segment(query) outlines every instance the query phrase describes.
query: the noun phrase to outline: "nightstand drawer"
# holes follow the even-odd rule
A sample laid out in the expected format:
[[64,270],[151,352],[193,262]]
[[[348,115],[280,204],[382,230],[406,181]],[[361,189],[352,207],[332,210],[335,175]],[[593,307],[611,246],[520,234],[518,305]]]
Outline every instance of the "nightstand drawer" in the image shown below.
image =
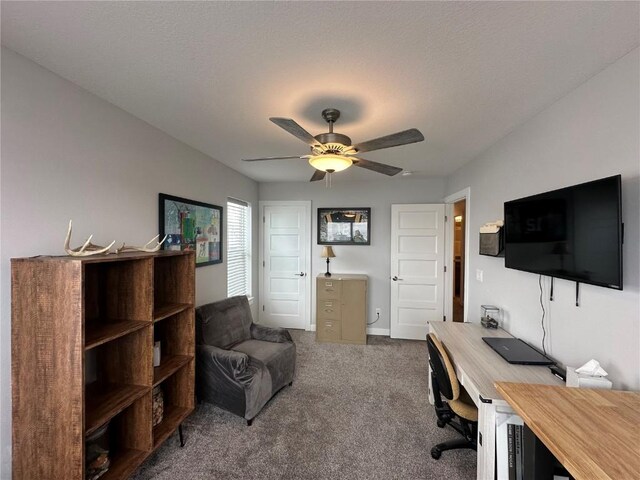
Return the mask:
[[339,300],[341,297],[342,283],[340,280],[322,279],[318,279],[317,286],[317,296],[318,300]]
[[325,320],[341,320],[341,309],[340,300],[326,300],[318,299],[317,318]]
[[322,341],[339,341],[341,338],[341,321],[317,319],[317,340]]

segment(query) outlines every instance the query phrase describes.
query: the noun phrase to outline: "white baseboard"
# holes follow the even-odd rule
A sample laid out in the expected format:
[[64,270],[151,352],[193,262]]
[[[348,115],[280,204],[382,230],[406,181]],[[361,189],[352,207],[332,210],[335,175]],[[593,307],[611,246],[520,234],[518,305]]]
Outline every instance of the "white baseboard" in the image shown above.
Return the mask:
[[388,336],[390,335],[390,329],[378,328],[367,328],[365,332],[369,335]]
[[[367,335],[388,336],[390,335],[390,331],[389,329],[379,328],[367,328],[366,331]],[[316,324],[314,324],[309,326],[306,330],[307,331],[312,331],[310,332],[316,331]]]

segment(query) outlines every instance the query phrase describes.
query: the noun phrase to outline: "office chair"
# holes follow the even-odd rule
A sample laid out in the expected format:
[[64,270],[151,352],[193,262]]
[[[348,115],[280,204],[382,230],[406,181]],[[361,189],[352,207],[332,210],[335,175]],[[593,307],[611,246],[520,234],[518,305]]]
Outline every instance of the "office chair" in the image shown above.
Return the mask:
[[[432,458],[439,459],[443,451],[462,448],[469,448],[476,450],[478,411],[472,400],[457,379],[456,373],[443,346],[434,334],[427,334],[427,342],[429,357],[429,363],[431,367],[431,382],[438,427],[443,428],[448,424],[465,438],[448,441],[435,445],[430,451]],[[447,402],[442,401],[442,397],[447,398]]]

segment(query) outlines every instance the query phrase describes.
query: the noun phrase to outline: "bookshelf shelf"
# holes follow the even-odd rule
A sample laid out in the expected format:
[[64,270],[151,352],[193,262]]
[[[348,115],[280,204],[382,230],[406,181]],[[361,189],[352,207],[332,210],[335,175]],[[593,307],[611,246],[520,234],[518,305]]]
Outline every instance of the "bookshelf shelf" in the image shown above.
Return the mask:
[[168,357],[162,359],[160,366],[154,368],[154,379],[153,386],[155,387],[177,371],[193,359],[193,356],[185,355],[176,355]]
[[116,320],[114,321],[105,321],[91,328],[87,328],[85,334],[85,350],[89,350],[142,328],[148,327],[150,322],[130,320]]

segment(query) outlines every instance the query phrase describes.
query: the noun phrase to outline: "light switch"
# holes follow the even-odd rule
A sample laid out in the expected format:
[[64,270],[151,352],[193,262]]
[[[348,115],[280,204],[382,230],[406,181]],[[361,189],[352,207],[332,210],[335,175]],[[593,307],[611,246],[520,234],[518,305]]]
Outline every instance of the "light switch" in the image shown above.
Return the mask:
[[476,280],[480,282],[483,282],[483,270],[477,269],[476,272]]

